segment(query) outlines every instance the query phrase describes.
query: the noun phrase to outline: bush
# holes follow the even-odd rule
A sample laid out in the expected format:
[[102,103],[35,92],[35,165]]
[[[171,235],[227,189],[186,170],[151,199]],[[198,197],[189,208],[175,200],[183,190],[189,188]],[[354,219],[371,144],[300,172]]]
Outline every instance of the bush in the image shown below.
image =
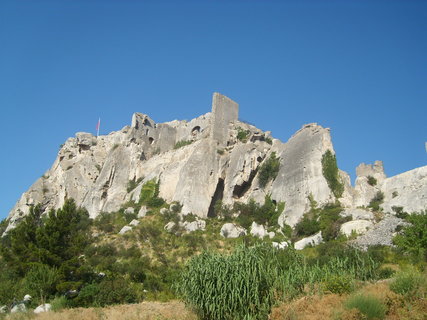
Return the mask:
[[237,130],[237,139],[242,142],[245,143],[247,142],[250,132],[249,130],[245,130],[240,127],[238,127]]
[[264,203],[262,206],[258,204],[252,199],[246,204],[236,202],[233,207],[233,211],[239,213],[237,220],[238,224],[247,229],[251,226],[252,222],[255,222],[259,224],[271,226],[278,226],[278,219],[280,215],[283,211],[285,206],[285,202],[280,202],[277,204],[272,200],[270,195],[266,195]]
[[322,157],[322,172],[327,182],[329,187],[337,199],[342,197],[343,191],[344,191],[344,187],[339,176],[339,174],[336,160],[336,156],[332,154],[332,152],[328,149]]
[[68,307],[68,303],[67,299],[63,296],[59,296],[61,297],[56,297],[48,303],[52,304],[51,305],[51,310],[56,312],[66,308]]
[[377,180],[372,176],[368,176],[367,179],[368,184],[372,186],[378,185],[377,184]]
[[427,260],[427,209],[417,214],[413,213],[413,214],[406,216],[406,221],[412,224],[411,225],[404,227],[401,233],[396,236],[393,240],[393,243],[399,248],[405,252],[409,253],[414,257],[418,259],[422,259]]
[[280,161],[277,157],[275,152],[272,152],[269,158],[266,160],[264,162],[260,167],[258,177],[259,175],[259,183],[262,189],[263,188],[267,185],[267,183],[276,178],[280,168]]
[[162,206],[165,202],[162,198],[158,197],[159,194],[160,182],[156,182],[153,178],[152,180],[148,181],[142,186],[140,196],[139,203],[154,208],[158,208]]
[[346,301],[345,306],[347,309],[351,309],[355,308],[356,309],[365,316],[367,320],[374,319],[383,319],[385,315],[386,310],[385,306],[381,302],[381,301],[374,296],[370,295],[357,294],[357,295],[352,296]]
[[186,302],[193,307],[202,319],[213,319],[217,320],[228,319],[265,319],[270,311],[274,296],[273,285],[276,278],[276,274],[272,265],[272,257],[273,251],[271,246],[259,245],[251,248],[240,246],[229,256],[206,252],[190,260],[177,286],[178,291]]
[[333,275],[329,277],[328,277],[324,283],[323,284],[323,289],[331,293],[340,294],[348,293],[352,291],[354,287],[353,283],[353,279],[348,275]]
[[373,209],[375,211],[380,211],[380,205],[383,203],[384,199],[384,193],[380,191],[378,191],[374,197],[371,200],[368,206],[369,207]]
[[398,272],[395,276],[393,280],[390,284],[390,289],[395,293],[407,296],[414,295],[417,291],[426,281],[422,274],[416,270],[411,268],[405,271]]
[[295,231],[297,235],[298,236],[303,237],[312,235],[320,231],[320,225],[315,216],[314,218],[311,214],[308,213],[304,214],[302,218],[295,226]]

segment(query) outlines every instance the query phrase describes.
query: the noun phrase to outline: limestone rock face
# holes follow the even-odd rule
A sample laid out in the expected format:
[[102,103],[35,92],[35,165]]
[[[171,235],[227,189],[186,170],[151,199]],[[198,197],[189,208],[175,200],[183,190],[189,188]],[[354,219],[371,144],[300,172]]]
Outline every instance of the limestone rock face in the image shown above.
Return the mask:
[[[133,209],[123,207],[131,201],[138,202],[143,184],[153,179],[160,183],[159,195],[169,203],[175,202],[182,206],[181,215],[193,214],[201,218],[215,216],[214,206],[217,200],[230,207],[236,202],[247,203],[251,198],[262,205],[267,194],[273,201],[286,203],[284,212],[280,215],[279,224],[295,225],[309,208],[308,198],[311,194],[320,206],[336,201],[322,173],[322,157],[328,149],[334,153],[329,130],[316,124],[306,124],[285,143],[271,137],[270,133],[238,120],[239,104],[216,92],[212,100],[212,111],[190,121],[172,121],[158,124],[146,114],[134,113],[130,125],[110,134],[96,137],[89,133],[79,132],[62,145],[51,168],[24,193],[9,214],[7,232],[27,214],[32,205],[41,204],[45,212],[62,207],[66,198],[73,198],[77,204],[87,209],[93,219],[103,212],[114,212],[124,208],[129,214]],[[385,200],[382,206],[386,212],[391,211],[393,206],[402,206],[405,211],[418,211],[427,207],[427,167],[418,168],[394,177],[386,178],[381,161],[371,165],[362,164],[358,167],[355,188],[351,186],[349,175],[342,171],[338,172],[345,189],[343,195],[339,200],[349,211],[359,206],[367,206],[374,195],[380,191],[384,193]],[[259,182],[259,169],[274,152],[281,163],[277,177],[261,188]],[[137,214],[139,219],[147,214],[147,209],[144,205]],[[351,214],[354,219],[366,219],[365,215]],[[371,185],[367,182],[370,176],[376,179],[376,185]],[[243,131],[246,135],[244,139],[238,133]]]
[[372,212],[368,210],[357,208],[350,208],[341,213],[342,216],[349,216],[353,219],[351,220],[370,220],[374,219],[374,216]]
[[393,213],[392,206],[403,207],[404,211],[411,213],[414,212],[419,212],[427,208],[427,166],[417,168],[395,176],[385,179],[381,187],[381,189],[384,194],[384,203],[381,205],[385,212]]
[[300,129],[286,144],[278,146],[278,155],[280,155],[281,165],[278,175],[271,187],[271,193],[273,200],[286,202],[285,212],[278,221],[294,226],[309,208],[309,202],[308,198],[310,193],[320,205],[333,202],[335,198],[328,185],[323,175],[321,162],[323,154],[328,150],[333,151],[329,130],[315,124],[309,124]]
[[[360,206],[364,206],[368,205],[371,200],[376,194],[380,189],[381,184],[383,183],[387,176],[384,173],[383,165],[382,161],[377,161],[372,165],[361,163],[356,169],[356,173],[357,177],[355,183],[353,204],[355,207]],[[376,181],[374,185],[370,185],[368,182],[370,177],[374,178]]]

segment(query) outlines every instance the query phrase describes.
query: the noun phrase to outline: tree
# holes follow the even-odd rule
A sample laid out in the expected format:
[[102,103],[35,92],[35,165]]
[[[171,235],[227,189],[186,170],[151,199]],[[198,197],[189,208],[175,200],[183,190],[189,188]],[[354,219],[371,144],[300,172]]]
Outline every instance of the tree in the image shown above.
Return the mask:
[[427,261],[427,210],[423,210],[418,214],[414,213],[406,217],[406,219],[411,225],[404,227],[401,233],[396,236],[393,240],[394,244],[398,246],[401,249],[417,257],[421,257]]

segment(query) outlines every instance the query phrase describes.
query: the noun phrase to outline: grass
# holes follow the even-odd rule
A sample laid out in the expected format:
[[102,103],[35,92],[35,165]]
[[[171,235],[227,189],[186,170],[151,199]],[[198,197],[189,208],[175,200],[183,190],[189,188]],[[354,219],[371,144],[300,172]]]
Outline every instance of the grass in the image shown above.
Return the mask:
[[[31,312],[20,314],[12,314],[4,317],[5,320],[24,320],[28,319],[41,320],[73,320],[77,319],[94,320],[122,320],[120,319],[132,320],[197,320],[196,315],[187,308],[186,308],[182,302],[176,301],[171,301],[167,303],[155,302],[143,302],[138,304],[120,305],[112,306],[101,308],[86,308],[64,309],[59,311],[43,313],[37,315]],[[0,319],[3,319],[0,314]]]
[[356,309],[363,315],[364,315],[367,320],[376,319],[384,319],[386,308],[384,304],[377,298],[372,295],[357,294],[350,297],[345,303],[345,307],[348,309]]
[[422,273],[418,272],[415,268],[410,268],[406,270],[398,272],[395,276],[390,284],[390,289],[394,292],[401,295],[408,296],[413,296],[417,294],[421,290],[426,288],[426,280],[423,276]]

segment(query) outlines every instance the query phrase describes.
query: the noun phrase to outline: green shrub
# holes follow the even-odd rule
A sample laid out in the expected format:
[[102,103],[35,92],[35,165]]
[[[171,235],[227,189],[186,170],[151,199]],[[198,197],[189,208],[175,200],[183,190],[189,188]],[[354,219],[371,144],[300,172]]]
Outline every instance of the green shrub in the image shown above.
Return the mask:
[[249,130],[245,130],[240,127],[238,127],[237,130],[237,139],[242,142],[245,143],[247,142],[250,132]]
[[344,187],[339,176],[339,174],[336,160],[336,156],[328,149],[322,157],[322,172],[327,182],[329,187],[337,199],[342,197],[343,191],[344,191]]
[[46,298],[54,293],[56,289],[56,285],[59,280],[59,274],[56,268],[50,268],[49,266],[37,263],[38,264],[33,264],[29,271],[26,275],[24,279],[24,286],[30,295],[40,303],[46,303]]
[[394,278],[390,284],[390,289],[395,293],[407,296],[414,295],[421,286],[425,285],[426,280],[420,272],[413,268],[412,268],[405,271],[401,271],[396,274]]
[[185,146],[192,144],[195,141],[189,140],[182,140],[180,141],[179,141],[175,144],[174,149],[178,149]]
[[386,308],[379,299],[372,295],[366,295],[359,294],[351,296],[345,303],[345,307],[348,309],[352,309],[354,308],[356,309],[365,316],[367,320],[374,319],[383,319],[385,315]]
[[51,305],[51,310],[56,312],[66,308],[69,306],[68,303],[67,299],[63,296],[58,296],[60,297],[56,297],[48,303],[52,304]]
[[271,246],[260,245],[250,248],[240,246],[229,256],[206,252],[191,259],[185,269],[177,286],[178,291],[186,302],[195,309],[201,319],[213,319],[217,320],[228,319],[266,319],[270,310],[274,297],[273,284],[277,277],[272,264],[272,251]]
[[271,138],[267,137],[266,139],[265,137],[265,142],[266,142],[271,145],[272,145],[273,142]]
[[352,291],[354,287],[352,277],[346,274],[341,274],[339,275],[333,275],[327,278],[323,285],[324,290],[330,292],[330,293],[341,294],[348,293]]
[[378,191],[374,197],[371,200],[368,206],[369,207],[373,209],[375,211],[380,211],[380,205],[383,203],[384,199],[384,193],[380,191]]
[[372,176],[368,176],[367,179],[368,184],[372,186],[378,185],[377,184],[377,180]]
[[162,198],[158,197],[159,193],[160,182],[156,182],[153,178],[152,180],[148,181],[142,186],[140,196],[139,203],[154,208],[158,208],[162,206],[165,202]]
[[99,283],[92,283],[82,288],[77,297],[69,302],[73,306],[89,307],[90,306],[103,306],[115,304],[132,303],[137,302],[138,298],[136,292],[132,288],[131,283],[120,277],[110,277],[103,280]]
[[295,231],[298,236],[303,237],[312,235],[320,231],[320,224],[317,220],[316,216],[313,217],[310,213],[305,213],[302,218],[295,226]]
[[381,279],[388,279],[392,277],[396,272],[395,270],[389,267],[383,267],[378,270],[378,278]]
[[237,220],[238,224],[247,229],[251,226],[252,222],[255,222],[259,224],[270,226],[278,226],[278,218],[283,211],[285,206],[285,202],[274,203],[276,202],[272,200],[270,195],[266,195],[265,198],[264,203],[262,206],[257,203],[252,199],[246,204],[242,203],[235,202],[233,209],[234,212],[239,213]]
[[277,157],[275,152],[272,152],[269,158],[263,162],[263,163],[260,167],[258,175],[259,177],[259,183],[262,189],[263,188],[267,185],[267,183],[276,178],[280,168],[280,159],[278,158]]

